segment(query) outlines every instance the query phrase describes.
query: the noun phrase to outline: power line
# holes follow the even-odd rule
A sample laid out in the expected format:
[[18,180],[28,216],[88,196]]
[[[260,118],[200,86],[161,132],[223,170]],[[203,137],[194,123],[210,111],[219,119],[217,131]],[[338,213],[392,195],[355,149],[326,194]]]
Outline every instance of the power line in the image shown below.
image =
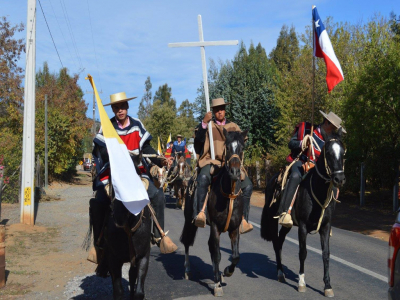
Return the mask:
[[74,58],[69,47],[64,35],[60,24],[56,14],[53,7],[52,2],[53,1],[49,0],[50,5],[59,28],[61,33],[62,38],[66,46],[70,56],[71,60],[75,59],[76,64],[78,65],[76,58]]
[[64,3],[63,0],[60,0],[61,5],[63,12],[65,20],[66,20],[67,26],[68,29],[70,34],[73,47],[74,47],[75,53],[77,57],[80,68],[82,69],[83,67],[82,63],[77,46],[76,45],[75,39],[73,34],[72,27],[70,23],[68,14]]
[[90,26],[91,30],[92,40],[95,56],[96,63],[99,79],[100,87],[102,91],[102,87],[100,77],[99,67],[98,63],[96,50],[95,45],[93,33],[92,23],[91,21],[90,8],[88,0],[87,1],[89,16]]
[[54,46],[58,56],[61,64],[64,69],[64,67],[60,57],[58,50],[55,43],[51,32],[46,18],[45,15],[44,11],[41,4],[41,1],[39,0],[39,2],[41,9],[42,12],[47,26]]

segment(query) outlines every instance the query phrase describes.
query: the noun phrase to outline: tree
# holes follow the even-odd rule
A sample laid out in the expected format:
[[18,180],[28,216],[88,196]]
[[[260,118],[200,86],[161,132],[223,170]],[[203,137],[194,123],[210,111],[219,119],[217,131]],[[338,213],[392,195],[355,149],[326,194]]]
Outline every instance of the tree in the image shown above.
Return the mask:
[[[2,201],[9,202],[14,202],[18,201],[19,180],[19,172],[16,172],[21,161],[22,153],[22,147],[23,93],[23,89],[21,85],[23,76],[23,69],[18,66],[18,62],[25,48],[23,39],[17,39],[13,36],[18,32],[23,31],[24,27],[22,23],[14,26],[9,23],[5,17],[1,17],[0,20],[0,133],[0,150],[5,168],[5,177],[10,177],[9,183],[2,195]],[[11,175],[15,172],[14,176]]]
[[270,53],[269,57],[273,60],[277,67],[279,71],[286,70],[290,71],[293,63],[296,59],[299,54],[299,44],[295,30],[294,25],[291,26],[290,31],[287,25],[283,25],[281,29],[280,34],[278,38],[276,47],[274,47]]
[[176,110],[176,101],[173,97],[172,99],[172,91],[170,86],[169,88],[167,83],[163,85],[159,87],[159,88],[156,92],[153,99],[153,104],[158,100],[163,104],[165,103],[171,107],[175,112]]
[[152,105],[152,91],[151,93],[152,84],[150,80],[150,76],[148,76],[145,82],[145,93],[143,96],[139,105],[138,114],[137,113],[138,117],[141,121],[143,121],[150,116],[150,113]]

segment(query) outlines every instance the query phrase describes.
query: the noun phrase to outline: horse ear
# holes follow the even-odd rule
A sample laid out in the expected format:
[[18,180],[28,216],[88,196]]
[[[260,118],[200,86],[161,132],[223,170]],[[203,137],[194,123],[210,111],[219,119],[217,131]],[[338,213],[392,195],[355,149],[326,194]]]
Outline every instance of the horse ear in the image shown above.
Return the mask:
[[321,134],[325,142],[328,140],[328,136],[322,126],[320,128]]
[[246,131],[242,131],[241,134],[244,140],[246,141],[247,135],[249,131],[250,130],[244,130]]
[[343,138],[342,137],[343,132],[342,127],[340,127],[337,132],[339,139]]
[[226,139],[228,133],[226,129],[224,127],[223,129],[223,133]]

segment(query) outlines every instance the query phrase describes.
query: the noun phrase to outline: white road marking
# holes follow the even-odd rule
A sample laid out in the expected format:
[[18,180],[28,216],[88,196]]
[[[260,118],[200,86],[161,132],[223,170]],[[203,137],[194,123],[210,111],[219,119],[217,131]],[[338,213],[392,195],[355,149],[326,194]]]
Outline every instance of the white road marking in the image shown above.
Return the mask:
[[[330,255],[330,259],[334,260],[347,266],[354,269],[378,279],[387,283],[388,282],[388,278],[375,272],[371,271],[367,269],[352,263],[333,255]],[[313,247],[307,245],[307,249],[314,252],[322,255],[322,251]],[[292,238],[288,237],[285,239],[297,245],[299,245],[298,241]],[[251,221],[248,222],[252,224],[252,225],[260,229],[261,227],[260,225]]]

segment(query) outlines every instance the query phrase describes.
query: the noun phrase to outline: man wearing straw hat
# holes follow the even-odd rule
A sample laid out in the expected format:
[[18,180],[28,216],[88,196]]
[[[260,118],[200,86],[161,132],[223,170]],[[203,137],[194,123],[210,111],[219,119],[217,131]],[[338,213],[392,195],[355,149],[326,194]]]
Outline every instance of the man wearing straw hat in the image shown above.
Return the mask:
[[[144,154],[152,154],[156,156],[157,152],[149,145],[152,137],[146,130],[140,120],[129,116],[128,117],[129,101],[138,97],[127,98],[125,92],[110,95],[110,103],[103,105],[106,106],[110,105],[115,116],[110,120],[119,136],[124,142],[130,152],[139,156],[140,151]],[[96,179],[93,183],[93,188],[96,192],[96,208],[92,209],[100,216],[96,220],[104,220],[106,214],[106,210],[110,200],[107,194],[109,183],[110,170],[108,162],[108,155],[104,137],[101,128],[99,133],[95,136],[93,154],[96,161],[97,175]],[[152,206],[156,213],[157,219],[163,231],[164,229],[164,205],[165,201],[162,189],[157,189],[151,180],[147,178],[148,184],[147,192]],[[151,157],[150,160],[159,167],[170,164],[173,159],[161,160],[156,157]],[[96,241],[100,235],[103,226],[103,222],[100,224],[93,224],[94,241]],[[159,247],[161,240],[161,236],[155,225],[153,230],[154,234],[153,240]],[[146,160],[142,160],[142,164],[139,168],[142,174],[142,178],[146,178],[149,173],[145,164]],[[176,245],[170,245],[170,249],[176,249]]]
[[[196,129],[195,142],[195,147],[202,147],[198,164],[200,168],[197,178],[196,198],[194,202],[194,224],[198,227],[205,227],[206,221],[206,217],[205,212],[201,210],[208,192],[208,188],[211,182],[212,176],[210,172],[211,169],[211,165],[222,165],[223,161],[225,142],[225,137],[222,133],[224,128],[228,131],[241,131],[238,125],[230,121],[225,118],[225,107],[230,103],[225,103],[223,98],[212,99],[212,103],[211,107],[215,118],[212,120],[212,115],[211,111],[206,113],[202,121]],[[250,199],[252,192],[253,186],[247,175],[245,175],[242,180],[241,185],[244,203],[244,217],[240,226],[240,233],[244,234],[252,230],[253,226],[248,223],[250,204]],[[214,146],[215,152],[215,162],[211,158],[207,126],[210,121],[212,121]]]
[[322,149],[325,142],[322,133],[323,131],[328,135],[342,127],[342,131],[346,133],[345,129],[341,126],[342,120],[337,115],[332,112],[328,114],[321,111],[320,112],[323,116],[323,122],[313,128],[313,138],[318,147],[313,146],[314,150],[315,160],[307,154],[308,148],[308,138],[310,135],[312,124],[307,122],[302,122],[297,125],[287,147],[292,151],[286,159],[291,164],[299,155],[299,160],[292,165],[290,169],[290,174],[285,187],[284,188],[279,208],[277,212],[276,218],[279,218],[279,224],[288,228],[292,227],[293,223],[290,213],[288,211],[298,186],[299,185],[304,174],[308,170],[305,163],[309,161],[313,167],[319,158],[320,152],[317,148]]

